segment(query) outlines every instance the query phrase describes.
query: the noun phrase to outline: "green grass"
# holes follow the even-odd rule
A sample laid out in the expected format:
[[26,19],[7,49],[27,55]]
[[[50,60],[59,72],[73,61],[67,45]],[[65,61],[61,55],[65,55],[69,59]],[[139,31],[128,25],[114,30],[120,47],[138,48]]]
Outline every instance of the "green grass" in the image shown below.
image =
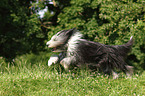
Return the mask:
[[145,95],[145,72],[144,72],[140,75],[135,74],[132,78],[126,78],[124,74],[123,74],[117,79],[113,79],[110,77],[92,73],[86,70],[79,70],[74,73],[73,72],[69,72],[67,73],[63,71],[59,65],[55,65],[51,67],[48,67],[44,61],[37,62],[37,64],[32,64],[25,59],[23,58],[16,59],[16,63],[15,65],[11,64],[11,65],[6,63],[2,61],[0,61],[0,96],[52,96],[86,96],[109,96],[107,95],[114,96],[127,96],[125,95],[131,96],[135,96],[139,95],[140,96]]

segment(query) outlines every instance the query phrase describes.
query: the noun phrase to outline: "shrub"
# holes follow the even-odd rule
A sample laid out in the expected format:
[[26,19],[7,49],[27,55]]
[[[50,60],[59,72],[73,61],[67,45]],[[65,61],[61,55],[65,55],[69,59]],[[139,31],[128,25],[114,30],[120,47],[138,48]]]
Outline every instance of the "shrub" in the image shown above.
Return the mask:
[[127,42],[132,35],[134,39],[134,44],[132,50],[132,51],[127,59],[127,62],[131,65],[135,66],[135,68],[140,69],[144,69],[145,67],[145,41],[145,34],[144,36],[145,29],[144,24],[145,26],[145,12],[144,1],[142,0],[132,0],[128,1],[124,0],[119,1],[117,0],[72,0],[68,3],[69,5],[63,7],[59,6],[67,3],[62,3],[56,0],[57,8],[58,6],[61,10],[57,16],[57,25],[50,27],[48,27],[48,29],[52,30],[48,32],[48,38],[50,39],[52,35],[61,30],[65,29],[69,29],[75,27],[82,32],[87,39],[102,43],[104,44],[117,45],[123,44]]

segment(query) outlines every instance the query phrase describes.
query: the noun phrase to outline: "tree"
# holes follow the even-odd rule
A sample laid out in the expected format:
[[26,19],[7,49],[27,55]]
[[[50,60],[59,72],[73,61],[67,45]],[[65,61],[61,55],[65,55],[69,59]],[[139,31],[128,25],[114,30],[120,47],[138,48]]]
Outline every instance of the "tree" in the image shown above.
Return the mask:
[[34,0],[1,0],[0,3],[0,26],[0,56],[2,56],[8,60],[10,60],[10,61],[18,55],[24,54],[30,52],[36,52],[39,50],[44,49],[44,42],[43,42],[46,38],[47,34],[41,30],[41,23],[36,14],[37,11],[32,9],[31,4]]
[[[49,27],[45,27],[50,30],[48,33],[49,40],[51,36],[55,33],[61,30],[65,29],[69,29],[75,27],[82,32],[85,36],[85,38],[105,44],[116,45],[118,45],[123,44],[127,42],[132,35],[135,40],[135,42],[131,53],[127,59],[129,64],[136,66],[136,68],[145,68],[144,62],[145,64],[145,36],[144,31],[145,33],[145,26],[144,28],[145,22],[145,8],[144,6],[145,4],[143,0],[132,0],[128,1],[124,0],[119,1],[117,0],[69,0],[65,3],[66,0],[54,0],[52,1],[56,3],[51,4],[50,8],[48,3],[48,10],[49,14],[51,14],[51,18],[46,15],[43,17],[48,19],[42,24],[46,24],[45,22],[51,21],[51,19],[53,23],[53,19],[55,16],[55,22],[53,26],[53,24],[45,25]],[[60,10],[55,10],[57,8]],[[53,12],[53,14],[52,14],[49,12]]]

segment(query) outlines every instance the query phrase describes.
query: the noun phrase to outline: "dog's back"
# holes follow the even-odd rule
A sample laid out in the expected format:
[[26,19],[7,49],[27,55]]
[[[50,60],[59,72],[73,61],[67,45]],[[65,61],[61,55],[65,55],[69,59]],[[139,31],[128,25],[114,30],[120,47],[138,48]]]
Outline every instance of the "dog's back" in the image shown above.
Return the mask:
[[124,72],[129,71],[129,68],[127,68],[125,60],[125,58],[130,51],[131,49],[132,44],[133,46],[133,39],[131,36],[131,38],[126,44],[122,45],[117,45],[113,46],[101,44],[101,43],[90,41],[84,40],[86,39],[81,39],[79,43],[78,47],[76,51],[77,55],[79,60],[76,61],[85,62],[89,64],[92,64],[94,66],[99,66],[104,73],[106,73],[110,74],[112,70],[117,69],[119,69],[123,71]]
[[130,39],[126,44],[122,45],[116,45],[114,46],[118,51],[120,54],[121,55],[125,57],[127,56],[127,55],[131,50],[133,43],[133,37],[132,35]]

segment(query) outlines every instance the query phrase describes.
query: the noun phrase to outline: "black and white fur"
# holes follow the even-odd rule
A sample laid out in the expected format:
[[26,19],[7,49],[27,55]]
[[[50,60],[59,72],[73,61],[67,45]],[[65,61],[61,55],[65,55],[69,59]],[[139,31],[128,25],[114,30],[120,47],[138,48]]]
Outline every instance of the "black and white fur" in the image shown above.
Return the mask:
[[115,77],[113,78],[117,78],[119,76],[113,71],[117,69],[118,69],[124,72],[128,75],[131,75],[133,72],[132,67],[127,65],[125,61],[125,59],[128,53],[131,49],[131,47],[133,44],[133,38],[131,37],[129,41],[126,44],[122,45],[113,45],[115,46],[106,45],[96,42],[85,40],[87,39],[82,39],[82,35],[83,36],[79,31],[74,28],[73,29],[65,30],[63,30],[59,32],[52,37],[50,41],[47,42],[47,46],[52,49],[53,52],[61,52],[59,56],[51,56],[48,62],[49,67],[52,63],[60,62],[59,63],[66,69],[64,70],[69,70],[70,67],[74,66],[83,67],[94,68],[98,68],[106,74],[111,74]]

